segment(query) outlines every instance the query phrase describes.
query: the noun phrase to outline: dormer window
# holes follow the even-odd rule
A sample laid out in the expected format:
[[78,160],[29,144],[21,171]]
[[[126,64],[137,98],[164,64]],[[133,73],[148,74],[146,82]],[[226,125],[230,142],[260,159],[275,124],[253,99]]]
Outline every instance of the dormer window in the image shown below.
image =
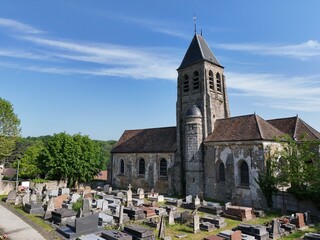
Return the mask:
[[199,75],[198,71],[195,71],[193,75],[193,88],[194,90],[198,90],[199,88]]
[[188,75],[184,75],[183,80],[183,92],[185,93],[189,92],[189,80]]
[[209,88],[210,90],[214,90],[214,82],[213,73],[210,69],[209,74]]
[[217,91],[221,93],[222,91],[222,86],[221,77],[219,73],[218,74],[217,72],[216,77]]

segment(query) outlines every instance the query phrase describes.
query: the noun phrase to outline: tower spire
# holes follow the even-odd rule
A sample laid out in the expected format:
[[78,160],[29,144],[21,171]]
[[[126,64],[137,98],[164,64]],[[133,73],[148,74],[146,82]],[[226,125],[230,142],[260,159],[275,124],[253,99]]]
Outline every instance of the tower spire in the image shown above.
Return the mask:
[[193,18],[194,24],[194,31],[196,35],[196,16],[194,14]]

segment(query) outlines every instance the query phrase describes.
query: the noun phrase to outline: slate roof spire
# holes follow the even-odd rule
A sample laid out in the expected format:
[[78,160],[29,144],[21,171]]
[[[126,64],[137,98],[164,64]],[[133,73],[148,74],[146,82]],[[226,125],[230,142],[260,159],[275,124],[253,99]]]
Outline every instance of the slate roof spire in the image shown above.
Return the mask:
[[182,69],[190,66],[204,60],[212,63],[218,66],[223,67],[216,58],[208,45],[202,36],[195,33],[195,34],[184,57],[182,62],[179,68],[177,69]]

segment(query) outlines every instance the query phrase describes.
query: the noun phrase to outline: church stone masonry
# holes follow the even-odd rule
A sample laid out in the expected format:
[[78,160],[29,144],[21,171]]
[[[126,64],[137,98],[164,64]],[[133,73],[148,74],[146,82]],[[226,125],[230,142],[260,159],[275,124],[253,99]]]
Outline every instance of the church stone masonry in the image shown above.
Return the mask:
[[125,188],[130,184],[136,189],[141,187],[147,190],[154,189],[158,192],[170,195],[201,195],[205,197],[223,201],[229,201],[246,206],[261,207],[265,206],[265,199],[255,180],[258,176],[259,172],[265,168],[265,162],[282,146],[273,139],[286,134],[297,140],[304,133],[309,140],[320,139],[320,133],[303,121],[298,116],[280,119],[266,120],[255,114],[231,117],[227,93],[226,79],[224,75],[224,68],[215,57],[202,36],[195,34],[178,70],[176,114],[177,127],[126,130],[112,150],[111,173],[112,186],[119,188]]

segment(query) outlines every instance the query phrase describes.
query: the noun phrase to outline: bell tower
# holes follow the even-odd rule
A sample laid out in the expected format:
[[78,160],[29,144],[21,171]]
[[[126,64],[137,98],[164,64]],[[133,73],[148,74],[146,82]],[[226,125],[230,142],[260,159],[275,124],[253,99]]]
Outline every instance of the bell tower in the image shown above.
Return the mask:
[[213,132],[214,124],[217,119],[230,117],[230,113],[228,99],[226,89],[226,82],[224,74],[224,68],[217,60],[206,42],[202,36],[195,34],[180,66],[177,70],[178,74],[177,99],[176,111],[177,123],[177,157],[180,158],[180,163],[182,175],[182,193],[196,195],[203,191],[204,187],[203,172],[203,162],[204,158],[203,143],[207,136]]

